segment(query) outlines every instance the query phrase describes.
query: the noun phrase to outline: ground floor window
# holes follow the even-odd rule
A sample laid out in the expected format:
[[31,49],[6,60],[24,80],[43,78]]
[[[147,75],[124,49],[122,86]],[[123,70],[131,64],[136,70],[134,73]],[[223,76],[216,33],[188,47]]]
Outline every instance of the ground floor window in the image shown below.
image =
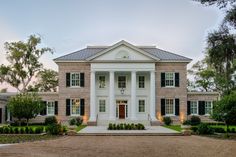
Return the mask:
[[100,99],[99,102],[99,112],[106,112],[106,101],[104,99]]
[[190,104],[190,114],[198,114],[198,105],[197,101],[191,101]]
[[174,115],[174,99],[165,99],[165,114],[168,115]]
[[47,102],[47,115],[54,115],[55,113],[55,102],[53,101],[51,102]]
[[80,99],[72,99],[71,102],[71,115],[80,115]]
[[139,100],[139,110],[137,111],[141,112],[145,112],[145,100]]
[[210,114],[212,113],[213,107],[212,102],[210,101],[206,101],[205,104],[205,114],[209,115]]

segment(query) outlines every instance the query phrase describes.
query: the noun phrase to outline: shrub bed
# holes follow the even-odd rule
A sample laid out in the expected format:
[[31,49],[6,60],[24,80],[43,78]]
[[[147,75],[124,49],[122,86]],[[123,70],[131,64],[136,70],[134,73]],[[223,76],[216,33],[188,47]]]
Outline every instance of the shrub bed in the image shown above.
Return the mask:
[[80,126],[83,122],[83,118],[81,117],[73,117],[75,118],[71,118],[69,121],[69,125],[75,125]]
[[172,122],[172,119],[169,117],[164,117],[163,120],[164,124],[169,126]]
[[17,127],[7,126],[3,126],[5,127],[0,127],[0,134],[40,134],[44,132],[44,128],[43,126],[27,127]]
[[116,124],[109,123],[108,128],[108,130],[145,130],[145,126],[144,125],[140,123],[136,124],[132,123],[133,124],[128,124],[124,123]]

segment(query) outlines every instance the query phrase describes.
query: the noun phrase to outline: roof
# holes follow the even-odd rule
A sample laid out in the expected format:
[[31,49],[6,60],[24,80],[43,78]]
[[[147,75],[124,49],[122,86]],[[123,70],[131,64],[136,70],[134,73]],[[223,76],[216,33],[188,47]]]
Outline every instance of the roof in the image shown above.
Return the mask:
[[[55,62],[66,61],[85,61],[90,58],[94,56],[95,56],[101,52],[106,51],[106,49],[108,49],[112,46],[96,46],[98,47],[92,46],[88,46],[88,47],[78,51],[62,56],[55,59],[54,60]],[[158,61],[171,61],[176,62],[174,61],[186,62],[190,62],[192,59],[186,57],[173,53],[151,46],[144,46],[140,47],[138,46],[134,46],[138,49],[145,52],[154,58],[158,58],[157,62]]]

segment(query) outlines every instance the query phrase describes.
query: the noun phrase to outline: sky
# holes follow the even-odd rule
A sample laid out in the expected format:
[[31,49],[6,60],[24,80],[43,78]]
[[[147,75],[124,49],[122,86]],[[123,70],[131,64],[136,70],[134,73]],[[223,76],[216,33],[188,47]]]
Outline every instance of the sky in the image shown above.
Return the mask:
[[[10,0],[0,2],[0,64],[7,64],[5,57],[4,43],[13,41],[26,40],[30,34],[34,34],[39,35],[42,39],[42,46],[50,47],[54,49],[54,53],[44,55],[40,60],[46,68],[57,70],[57,66],[52,59],[83,48],[89,45],[111,45],[121,40],[125,40],[134,45],[155,45],[159,48],[179,54],[194,59],[188,67],[195,62],[203,58],[206,45],[206,38],[208,33],[218,28],[224,16],[224,10],[220,10],[214,6],[208,7],[204,6],[199,3],[192,0],[95,0],[31,0],[22,0],[20,1]],[[5,84],[4,83],[0,89],[7,86],[10,90],[14,90]]]

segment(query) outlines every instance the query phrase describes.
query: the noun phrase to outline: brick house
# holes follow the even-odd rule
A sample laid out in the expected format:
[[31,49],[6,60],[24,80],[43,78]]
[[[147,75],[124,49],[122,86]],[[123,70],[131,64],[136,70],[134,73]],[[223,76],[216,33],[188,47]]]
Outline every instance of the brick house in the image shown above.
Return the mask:
[[[111,46],[89,46],[86,48],[55,59],[54,60],[58,66],[59,70],[59,91],[56,93],[39,93],[44,101],[46,106],[45,111],[31,121],[38,122],[43,121],[46,116],[56,115],[60,121],[65,122],[71,117],[78,116],[82,116],[86,124],[93,125],[106,125],[110,122],[140,122],[146,125],[158,125],[163,116],[170,116],[177,124],[192,115],[197,115],[206,121],[210,120],[209,115],[212,111],[213,106],[212,102],[218,99],[218,93],[214,92],[187,92],[187,64],[191,62],[189,58],[159,49],[153,46],[135,46],[125,41],[121,41]],[[6,116],[5,107],[8,95],[1,94],[0,97],[0,114],[2,123],[11,116]]]

